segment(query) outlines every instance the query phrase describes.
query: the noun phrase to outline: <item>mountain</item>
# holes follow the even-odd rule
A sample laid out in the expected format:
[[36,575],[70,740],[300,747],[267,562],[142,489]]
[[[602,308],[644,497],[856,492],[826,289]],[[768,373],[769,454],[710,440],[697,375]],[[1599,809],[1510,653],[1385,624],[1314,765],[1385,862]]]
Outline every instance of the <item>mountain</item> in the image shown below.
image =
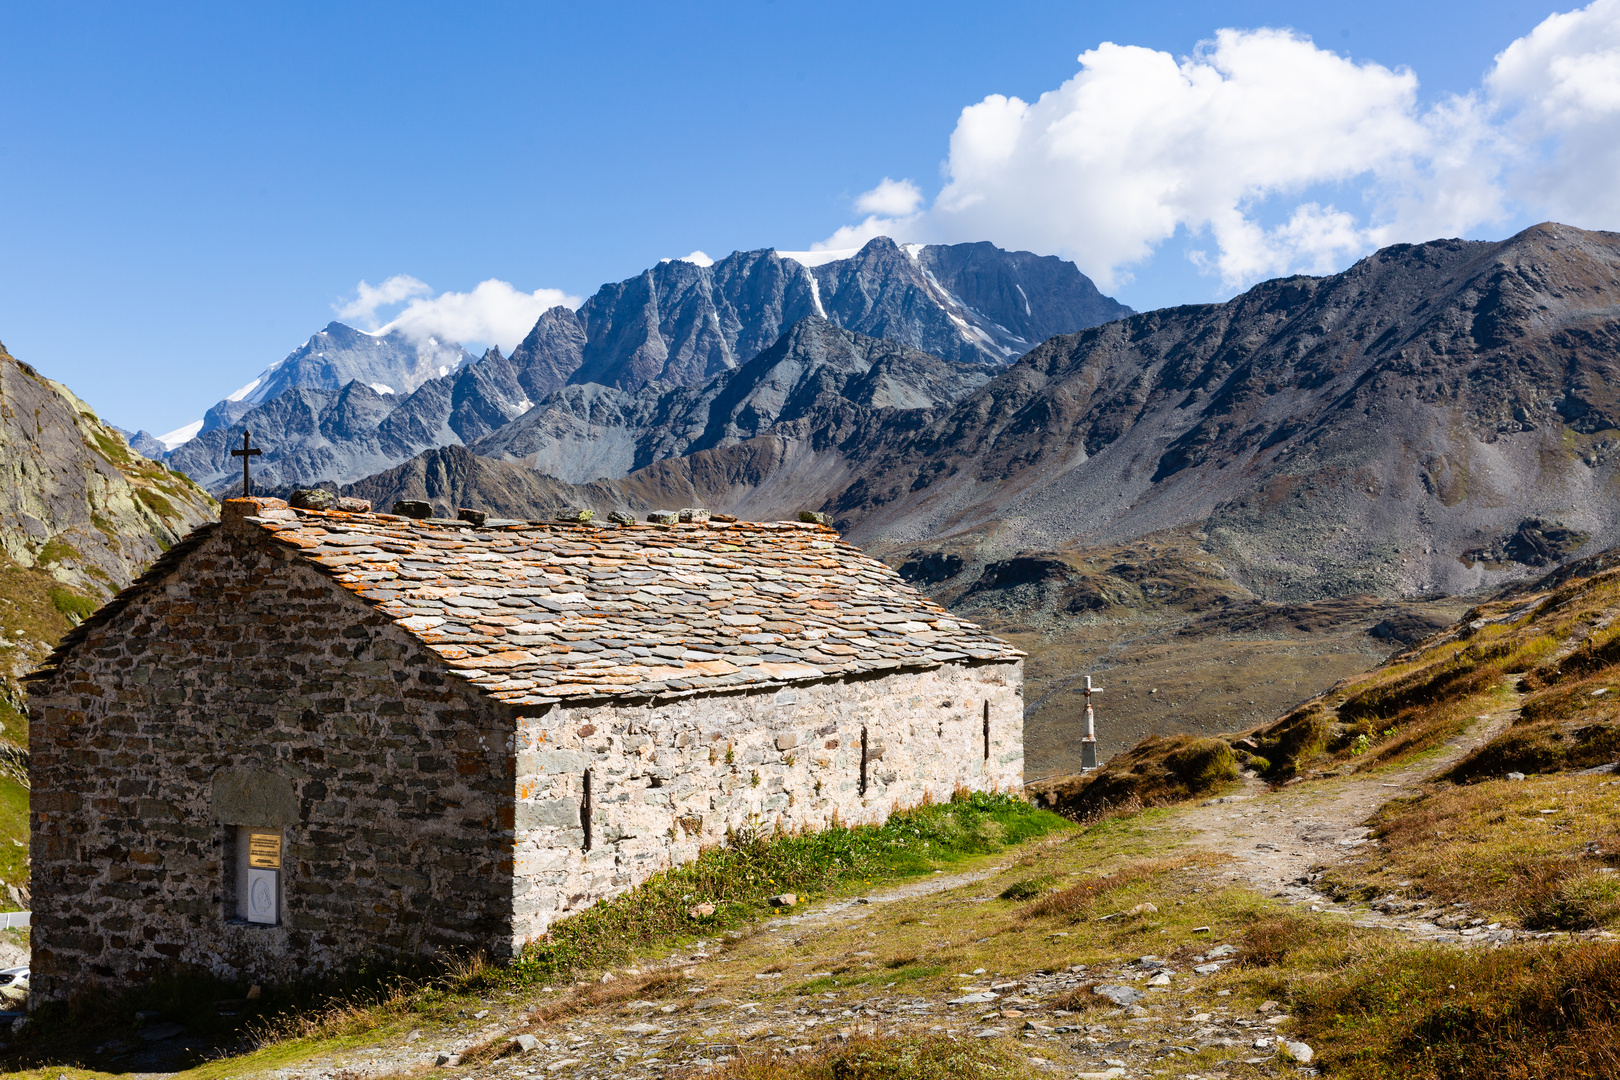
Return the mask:
[[[508,358],[495,349],[473,364],[394,334],[375,337],[335,323],[210,413],[199,435],[175,448],[168,460],[218,495],[239,489],[241,473],[230,451],[250,429],[266,453],[257,461],[269,486],[352,482],[434,447],[473,443],[544,402],[547,410],[490,451],[506,458],[525,457],[559,476],[582,480],[613,476],[699,444],[679,433],[662,439],[652,430],[667,421],[656,411],[702,409],[701,396],[659,401],[672,388],[695,388],[746,365],[804,319],[816,319],[969,367],[1000,366],[1051,328],[1073,329],[1127,313],[1066,261],[977,244],[902,247],[880,237],[848,257],[822,260],[819,254],[801,253],[814,267],[771,250],[736,253],[708,266],[668,260],[632,279],[604,287],[575,312],[561,306],[547,311]],[[423,379],[441,359],[454,370]],[[947,400],[934,388],[925,392],[935,404]]]
[[424,383],[407,397],[383,393],[356,379],[335,390],[292,387],[225,426],[206,431],[170,452],[169,462],[218,495],[241,491],[241,462],[230,453],[241,446],[243,431],[249,431],[263,452],[254,462],[255,474],[265,486],[297,486],[320,481],[347,482],[390,467],[429,448],[477,439],[528,410],[533,405],[511,362],[492,347],[480,361]]
[[1103,295],[1071,262],[1024,252],[1007,252],[986,243],[943,246],[899,245],[881,236],[845,258],[820,261],[813,252],[799,256],[814,266],[771,249],[735,253],[707,266],[681,260],[665,261],[638,276],[600,289],[576,313],[586,341],[571,384],[595,383],[631,391],[653,381],[693,386],[742,365],[774,342],[787,327],[807,316],[820,316],[844,328],[890,340],[956,362],[1006,364],[1050,334],[1070,332],[1131,314],[1131,310]]
[[[1264,283],[1230,302],[1152,312],[1046,342],[923,431],[877,432],[860,449],[863,475],[829,504],[865,542],[903,543],[994,530],[981,555],[1120,539],[1202,521],[1214,553],[1262,597],[1295,601],[1362,592],[1390,595],[1463,592],[1620,538],[1620,515],[1607,493],[1620,477],[1620,236],[1545,223],[1502,242],[1441,241],[1387,248],[1328,278],[1295,277]],[[1538,549],[1514,539],[1527,530],[1563,539],[1520,562],[1507,552]]]
[[831,510],[851,538],[897,559],[958,569],[935,587],[958,588],[992,563],[1022,554],[1113,542],[1177,526],[1200,525],[1210,553],[1260,599],[1293,603],[1361,593],[1397,597],[1467,592],[1620,540],[1620,509],[1607,494],[1620,484],[1620,236],[1544,223],[1500,243],[1447,240],[1385,248],[1340,274],[1266,281],[1229,302],[1154,311],[1049,340],[947,408],[891,411],[855,426],[845,437],[808,441],[789,430],[689,444],[684,455],[651,462],[614,484],[613,491],[658,506],[702,505],[743,515],[815,507]]
[[430,379],[445,376],[475,359],[457,344],[433,339],[418,340],[397,331],[373,335],[334,321],[284,358],[270,366],[251,382],[215,405],[206,414],[199,434],[226,427],[256,408],[296,389],[339,390],[356,380],[380,394],[406,396]]
[[114,425],[108,426],[125,439],[131,449],[142,456],[156,460],[162,460],[169,450],[158,437],[143,429],[133,433]]
[[[211,498],[188,479],[134,453],[115,429],[102,423],[70,390],[15,359],[0,345],[0,845],[0,877],[14,883],[27,877],[16,865],[25,853],[3,842],[18,832],[26,840],[26,799],[17,797],[11,776],[18,761],[26,777],[26,756],[18,758],[14,748],[28,744],[19,679],[45,656],[64,633],[191,530],[216,514]],[[24,807],[19,824],[11,819],[16,806]]]
[[43,569],[64,586],[99,599],[129,582],[169,546],[215,513],[212,499],[190,480],[130,451],[123,437],[66,388],[12,357],[0,346],[0,543],[0,558],[17,567]]
[[464,446],[450,445],[426,451],[392,469],[341,487],[341,494],[370,500],[376,508],[387,510],[398,500],[416,500],[430,503],[438,517],[454,517],[461,507],[478,508],[493,517],[533,519],[548,518],[562,508],[590,506],[599,518],[614,510],[625,510],[640,516],[660,506],[627,493],[611,482],[572,485],[517,464],[477,456]]
[[617,478],[654,462],[716,447],[734,445],[773,430],[819,444],[839,443],[885,410],[936,409],[989,380],[992,371],[986,365],[951,363],[914,349],[840,328],[824,318],[809,316],[797,322],[772,345],[737,369],[723,373],[700,386],[670,388],[652,382],[634,393],[596,384],[573,385],[469,446],[476,454],[522,463],[559,479],[580,483],[604,477]]
[[[703,450],[761,445],[764,432],[781,451],[750,476],[757,483],[789,457],[802,461],[834,459],[840,445],[900,415],[914,426],[991,377],[985,365],[954,364],[896,344],[845,330],[812,316],[797,323],[772,346],[738,370],[722,374],[700,387],[665,388],[655,382],[635,394],[595,384],[567,387],[540,406],[452,455],[448,446],[342,491],[385,505],[404,498],[429,499],[448,509],[474,505],[494,514],[533,517],[568,503],[590,505],[599,511],[658,509],[671,493],[658,484],[616,485],[611,482],[651,463],[699,460]],[[770,495],[794,503],[769,516],[790,516],[807,505],[777,484]],[[823,484],[837,474],[822,473]]]

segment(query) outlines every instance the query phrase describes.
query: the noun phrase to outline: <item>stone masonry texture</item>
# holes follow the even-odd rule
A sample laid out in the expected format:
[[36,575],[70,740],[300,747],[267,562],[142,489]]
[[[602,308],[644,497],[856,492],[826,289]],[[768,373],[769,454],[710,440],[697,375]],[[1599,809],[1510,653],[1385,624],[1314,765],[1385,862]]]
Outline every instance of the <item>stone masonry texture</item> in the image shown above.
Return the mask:
[[[955,790],[1018,790],[1023,770],[1021,672],[1017,663],[966,667],[950,663],[933,670],[819,682],[767,692],[708,695],[667,703],[559,707],[520,719],[516,785],[514,927],[519,936],[537,936],[554,918],[639,883],[655,871],[694,858],[702,847],[722,843],[729,831],[880,823],[895,809],[948,799]],[[585,769],[592,770],[593,844],[586,851],[579,810]],[[866,734],[866,789],[861,791],[862,731]],[[985,716],[990,720],[986,757]]]
[[[797,523],[698,523],[670,526],[438,522],[286,508],[278,499],[229,500],[219,525],[200,528],[65,640],[30,682],[35,998],[62,999],[98,983],[117,990],[167,971],[201,971],[265,983],[335,974],[360,962],[480,951],[507,957],[560,916],[627,889],[738,831],[880,821],[895,809],[965,788],[1016,790],[1023,779],[1021,654],[969,623],[954,618],[824,527]],[[283,836],[279,924],[259,925],[237,918],[237,830],[274,829]]]

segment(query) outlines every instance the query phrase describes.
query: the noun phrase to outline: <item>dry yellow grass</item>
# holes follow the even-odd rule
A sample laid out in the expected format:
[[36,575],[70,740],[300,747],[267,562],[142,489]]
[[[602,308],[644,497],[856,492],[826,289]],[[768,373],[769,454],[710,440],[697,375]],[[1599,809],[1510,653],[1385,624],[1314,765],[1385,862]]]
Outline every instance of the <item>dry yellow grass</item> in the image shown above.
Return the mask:
[[1467,611],[1457,625],[1367,674],[1349,680],[1247,736],[1254,747],[1252,763],[1274,782],[1351,768],[1361,771],[1387,766],[1436,747],[1464,731],[1477,716],[1523,696],[1523,713],[1512,729],[1459,765],[1452,778],[1462,780],[1514,771],[1554,771],[1612,760],[1620,750],[1620,716],[1603,699],[1620,688],[1620,570],[1564,583],[1548,593],[1487,602]]
[[682,1072],[683,1077],[705,1076],[722,1080],[1013,1080],[1044,1075],[1011,1040],[956,1040],[941,1035],[857,1039],[813,1053],[790,1054],[767,1052],[745,1052],[719,1068]]
[[1620,781],[1604,774],[1554,776],[1517,781],[1490,781],[1462,787],[1445,786],[1416,798],[1389,803],[1373,820],[1380,844],[1373,853],[1333,871],[1330,879],[1342,894],[1369,897],[1391,893],[1430,898],[1439,903],[1467,902],[1480,915],[1534,929],[1580,930],[1620,922],[1620,834]]

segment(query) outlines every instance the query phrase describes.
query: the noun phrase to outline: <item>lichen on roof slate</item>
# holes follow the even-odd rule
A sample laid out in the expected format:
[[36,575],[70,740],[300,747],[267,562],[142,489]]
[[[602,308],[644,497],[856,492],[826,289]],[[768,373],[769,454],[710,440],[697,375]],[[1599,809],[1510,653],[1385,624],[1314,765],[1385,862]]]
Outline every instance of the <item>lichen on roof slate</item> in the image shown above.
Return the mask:
[[496,699],[522,706],[586,697],[662,697],[904,669],[918,670],[950,662],[1018,660],[1023,654],[973,623],[955,617],[828,528],[796,521],[619,526],[531,522],[489,526],[273,507],[247,519],[299,553],[349,590],[380,608],[466,678]]

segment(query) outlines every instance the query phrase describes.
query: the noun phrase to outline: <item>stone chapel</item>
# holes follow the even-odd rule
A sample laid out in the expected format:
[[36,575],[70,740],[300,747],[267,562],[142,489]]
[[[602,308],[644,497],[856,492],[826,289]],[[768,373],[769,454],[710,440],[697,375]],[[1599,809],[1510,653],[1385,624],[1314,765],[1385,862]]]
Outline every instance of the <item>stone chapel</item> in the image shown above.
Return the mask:
[[656,524],[484,523],[292,509],[278,499],[227,500],[219,523],[201,527],[69,635],[29,682],[32,770],[33,993],[41,1000],[66,997],[90,984],[123,987],[168,968],[267,983],[337,971],[360,960],[476,950],[509,957],[558,918],[624,890],[742,829],[881,822],[891,811],[964,788],[1018,790],[1023,779],[1022,654],[971,623],[955,618],[823,525],[795,522]]

